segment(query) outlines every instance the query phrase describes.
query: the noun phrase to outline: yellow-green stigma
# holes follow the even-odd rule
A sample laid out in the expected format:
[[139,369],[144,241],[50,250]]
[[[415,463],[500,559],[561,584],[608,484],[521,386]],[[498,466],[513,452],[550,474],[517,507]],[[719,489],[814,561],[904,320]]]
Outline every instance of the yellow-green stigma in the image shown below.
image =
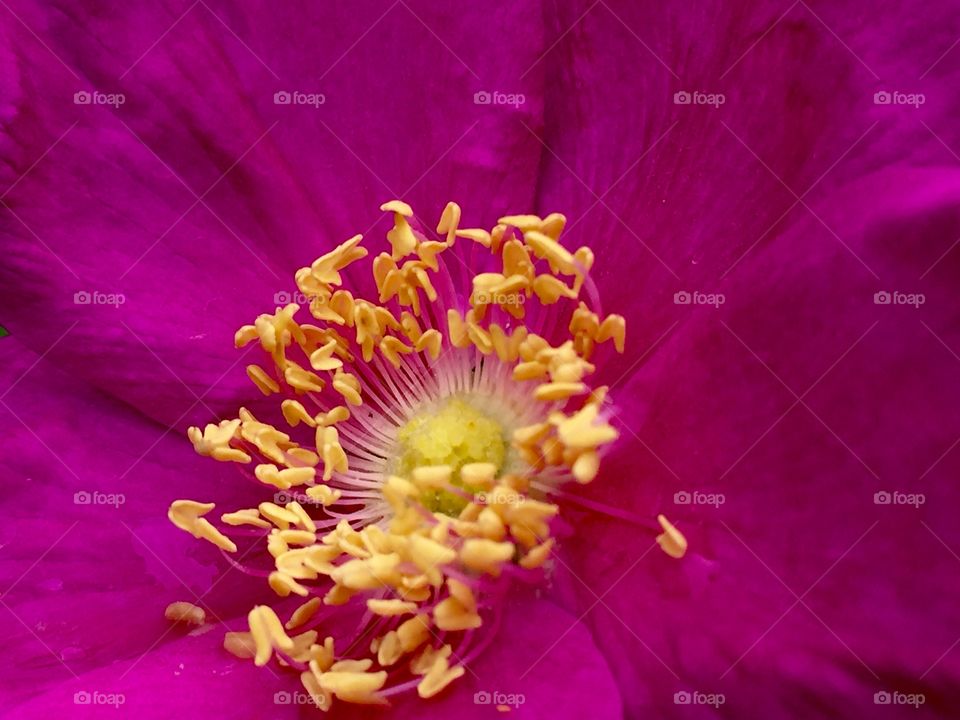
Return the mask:
[[[500,472],[505,464],[508,442],[501,424],[481,412],[462,397],[453,396],[441,404],[420,413],[399,428],[397,435],[398,451],[395,462],[395,473],[407,477],[418,467],[445,465],[452,469],[454,478],[459,478],[459,470],[468,463],[492,463]],[[456,517],[467,504],[467,500],[449,491],[438,490],[425,493],[424,504],[429,510]],[[460,479],[454,479],[453,484],[462,486]],[[475,488],[464,487],[469,492],[476,492]]]

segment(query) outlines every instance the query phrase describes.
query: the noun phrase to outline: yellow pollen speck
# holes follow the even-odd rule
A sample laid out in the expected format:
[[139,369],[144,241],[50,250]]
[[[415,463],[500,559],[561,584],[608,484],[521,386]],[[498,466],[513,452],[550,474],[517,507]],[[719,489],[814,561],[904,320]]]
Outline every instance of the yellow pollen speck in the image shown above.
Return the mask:
[[661,514],[657,518],[664,532],[656,537],[656,541],[661,547],[665,553],[674,558],[679,559],[685,555],[688,545],[688,543],[684,535]]

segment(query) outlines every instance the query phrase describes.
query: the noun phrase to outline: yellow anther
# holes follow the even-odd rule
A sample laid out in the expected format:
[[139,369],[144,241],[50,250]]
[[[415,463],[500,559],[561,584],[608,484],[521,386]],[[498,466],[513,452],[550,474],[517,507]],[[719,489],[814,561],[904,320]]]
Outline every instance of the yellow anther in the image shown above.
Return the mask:
[[512,438],[514,443],[520,445],[530,445],[538,443],[546,437],[552,427],[549,423],[545,422],[519,428],[515,430]]
[[337,406],[324,413],[319,414],[314,418],[317,425],[328,426],[350,419],[350,411],[344,406]]
[[294,447],[286,450],[287,460],[288,464],[292,467],[315,467],[319,463],[320,459],[314,452],[305,448]]
[[252,325],[245,325],[236,331],[234,339],[235,345],[238,349],[244,347],[258,337],[258,332],[256,327]]
[[202,433],[198,427],[188,427],[188,437],[198,454],[212,457],[218,461],[249,462],[251,459],[249,455],[241,450],[230,447],[229,443],[236,435],[241,423],[239,419],[223,421],[216,425],[207,423]]
[[319,284],[340,285],[342,281],[339,272],[353,262],[364,257],[368,254],[366,249],[358,246],[362,239],[362,235],[355,235],[330,252],[317,259],[311,266],[311,274]]
[[588,450],[579,455],[573,464],[571,469],[575,479],[582,484],[590,483],[598,475],[600,462],[598,454],[594,451]]
[[316,474],[314,467],[298,467],[279,470],[275,464],[261,464],[255,467],[255,477],[262,482],[281,489],[289,489],[290,487],[312,483]]
[[335,490],[325,485],[318,485],[318,486],[307,488],[305,492],[310,498],[319,502],[325,507],[335,503],[340,498],[342,494],[340,490]]
[[316,537],[315,533],[307,530],[301,530],[289,529],[279,531],[280,537],[289,545],[307,546],[312,545],[316,542]]
[[531,249],[536,257],[547,260],[553,272],[560,272],[567,275],[573,275],[577,272],[576,263],[572,254],[554,239],[538,231],[524,232],[524,240]]
[[426,351],[431,359],[436,360],[440,354],[442,342],[442,336],[438,330],[434,329],[430,329],[425,332],[416,340],[414,348],[415,352],[422,352]]
[[321,687],[335,695],[338,699],[348,702],[363,704],[384,704],[385,700],[376,693],[385,683],[387,676],[385,670],[376,673],[354,672],[326,672],[319,675],[318,680]]
[[491,234],[485,230],[481,229],[464,229],[456,231],[456,237],[468,239],[478,243],[487,248],[491,248]]
[[281,402],[281,410],[284,417],[287,422],[291,427],[295,427],[302,422],[311,427],[315,427],[316,423],[312,416],[309,415],[303,405],[296,400],[288,399]]
[[226,632],[224,638],[223,646],[228,652],[241,659],[250,659],[255,656],[256,650],[254,642],[250,633],[246,632]]
[[320,711],[328,711],[332,705],[333,696],[331,692],[321,687],[319,680],[312,672],[304,671],[300,676],[302,685],[309,695],[314,704]]
[[609,339],[613,339],[615,348],[617,352],[622,354],[625,349],[625,319],[619,315],[613,314],[606,317],[599,327],[596,337],[597,342],[603,342]]
[[292,524],[296,524],[299,519],[296,514],[276,504],[269,502],[264,502],[259,504],[258,509],[261,515],[269,520],[281,530],[286,530]]
[[513,378],[518,381],[524,381],[543,378],[547,376],[549,371],[547,366],[537,361],[532,361],[528,362],[522,362],[516,365],[513,370]]
[[284,378],[286,382],[298,392],[321,392],[324,387],[324,382],[320,377],[313,373],[292,362],[289,361],[284,371]]
[[439,234],[446,234],[446,246],[452,246],[455,241],[455,237],[459,235],[457,231],[461,217],[461,209],[457,203],[453,202],[448,202],[444,209],[436,229]]
[[348,470],[348,459],[339,442],[339,435],[337,429],[332,426],[318,426],[316,433],[316,442],[317,448],[324,462],[323,478],[325,482],[330,480],[334,472],[343,473]]
[[439,466],[431,466],[419,467],[413,470],[412,477],[413,481],[420,490],[429,489],[444,489],[450,482],[452,471],[452,467],[445,465]]
[[314,597],[304,603],[295,610],[290,619],[285,625],[286,630],[292,630],[307,624],[315,615],[321,606],[321,598]]
[[315,370],[322,371],[333,371],[343,367],[343,361],[333,355],[338,345],[336,340],[331,340],[324,345],[313,352],[310,356],[310,361],[311,365]]
[[273,527],[270,523],[259,517],[259,513],[257,509],[245,509],[221,515],[221,521],[231,526],[250,525],[266,529]]
[[437,628],[443,631],[449,631],[453,632],[477,628],[483,624],[479,615],[467,608],[455,597],[451,596],[438,603],[434,609],[433,614],[434,622]]
[[292,577],[284,572],[274,571],[269,574],[268,579],[268,583],[272,590],[280,597],[286,597],[293,593],[305,597],[310,594],[308,589],[299,583]]
[[551,213],[540,223],[539,231],[556,241],[562,232],[566,224],[566,217],[560,213]]
[[429,616],[425,614],[421,614],[407,620],[399,625],[396,632],[402,649],[404,653],[412,652],[425,642],[430,638],[430,623]]
[[471,341],[467,334],[466,324],[463,318],[457,310],[450,308],[447,314],[449,337],[450,342],[454,347],[461,348],[469,347]]
[[387,238],[391,245],[393,259],[400,259],[414,252],[417,245],[417,239],[407,219],[413,216],[413,212],[408,204],[396,200],[381,205],[381,211],[389,211],[394,213],[394,226],[387,234]]
[[276,530],[274,530],[267,536],[267,549],[270,555],[276,559],[278,559],[289,552],[289,546],[285,543]]
[[555,542],[554,538],[550,538],[532,549],[518,562],[521,566],[527,569],[535,569],[542,566],[549,556]]
[[579,382],[551,382],[538,385],[534,392],[534,396],[537,400],[548,401],[554,401],[563,400],[576,395],[582,394],[588,391],[588,387],[584,384]]
[[419,244],[416,249],[416,253],[425,266],[434,271],[439,271],[439,264],[436,257],[449,246],[444,242],[428,241]]
[[417,687],[418,695],[424,699],[432,697],[438,694],[452,682],[464,675],[465,671],[462,666],[449,667],[448,659],[439,656]]
[[506,232],[507,226],[503,224],[498,224],[490,231],[490,249],[495,254],[500,252],[502,242]]
[[248,376],[251,380],[263,394],[268,396],[279,391],[279,384],[272,378],[259,366],[255,364],[251,364],[246,367],[246,371]]
[[275,648],[284,652],[291,652],[294,648],[293,640],[285,633],[283,626],[273,610],[267,606],[256,606],[248,613],[248,622],[252,638],[256,649],[255,664],[259,667],[265,666],[270,659]]
[[489,540],[500,541],[506,536],[506,528],[504,523],[499,514],[491,508],[485,507],[480,513],[477,519],[477,529],[480,535]]
[[513,239],[504,244],[502,256],[503,264],[503,272],[504,276],[521,275],[526,276],[529,280],[533,281],[535,274],[534,267],[527,248],[519,240]]
[[429,574],[433,573],[439,565],[449,564],[457,558],[456,550],[424,537],[415,535],[410,538],[410,550],[411,560],[423,571]]
[[543,222],[539,216],[527,214],[528,215],[510,215],[499,218],[498,224],[516,227],[522,232],[526,232],[530,230],[538,230]]
[[298,517],[297,524],[302,528],[310,532],[316,532],[316,526],[312,518],[308,515],[303,507],[297,501],[287,502],[286,509],[294,514]]
[[581,449],[592,449],[615,440],[620,434],[607,423],[595,424],[598,416],[598,407],[594,404],[589,404],[573,415],[558,424],[558,435],[561,442],[567,447]]
[[460,472],[461,479],[466,486],[484,489],[492,487],[497,471],[497,467],[491,463],[469,463],[462,466]]
[[406,345],[403,341],[396,337],[392,336],[387,336],[382,339],[379,344],[379,348],[385,359],[398,369],[401,367],[402,361],[400,355],[405,355],[414,352],[414,349]]
[[664,532],[656,536],[656,541],[667,555],[680,560],[685,554],[688,546],[688,543],[684,535],[661,514],[656,517]]
[[514,545],[509,542],[497,542],[485,539],[467,539],[460,550],[460,558],[467,567],[474,571],[488,573],[494,576],[500,576],[500,566],[512,558],[514,554]]
[[215,503],[202,503],[186,500],[177,500],[172,503],[168,512],[168,517],[175,526],[191,534],[195,537],[204,539],[229,552],[236,552],[237,548],[233,542],[202,517],[215,508]]
[[333,386],[336,391],[341,394],[350,405],[357,406],[362,405],[362,401],[359,382],[353,374],[337,371],[334,379]]
[[367,608],[374,614],[382,616],[395,616],[415,613],[418,607],[416,603],[395,599],[367,599]]
[[467,334],[470,340],[482,354],[488,355],[493,352],[493,344],[489,333],[481,327],[473,318],[470,311],[467,322]]
[[173,622],[191,625],[203,625],[206,618],[206,614],[203,608],[188,602],[179,601],[169,604],[164,611],[165,618]]
[[533,281],[533,290],[541,302],[546,305],[553,304],[559,301],[561,297],[573,299],[577,298],[577,292],[573,289],[569,288],[564,282],[552,275],[540,275]]

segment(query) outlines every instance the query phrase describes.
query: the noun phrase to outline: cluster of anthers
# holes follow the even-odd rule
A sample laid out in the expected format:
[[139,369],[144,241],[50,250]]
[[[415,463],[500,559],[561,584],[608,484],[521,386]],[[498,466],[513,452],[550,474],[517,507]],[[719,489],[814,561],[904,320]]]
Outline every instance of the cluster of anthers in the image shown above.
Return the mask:
[[[386,703],[389,697],[414,688],[422,698],[432,697],[465,673],[464,668],[494,637],[503,591],[511,579],[538,580],[547,572],[555,540],[551,535],[564,482],[590,483],[597,476],[602,454],[619,434],[610,424],[605,388],[586,384],[603,343],[624,352],[625,321],[616,313],[601,318],[596,288],[588,276],[595,256],[587,246],[570,253],[558,240],[566,220],[561,214],[504,216],[492,230],[460,228],[461,208],[447,204],[433,240],[402,201],[382,205],[395,221],[387,236],[391,249],[372,259],[372,282],[356,274],[356,263],[368,255],[357,235],[296,273],[296,284],[317,324],[300,324],[295,318],[301,307],[291,303],[239,329],[234,340],[239,348],[258,341],[269,362],[247,366],[248,377],[266,396],[280,395],[285,432],[240,408],[238,417],[187,431],[197,452],[220,461],[254,466],[253,479],[273,492],[272,500],[207,519],[215,504],[178,499],[168,513],[174,525],[235,555],[238,540],[249,544],[240,557],[268,558],[254,551],[264,543],[270,562],[259,567],[230,560],[246,572],[264,577],[279,600],[250,610],[248,632],[227,632],[223,646],[236,656],[295,670],[318,708],[329,709],[334,698],[351,703]],[[662,515],[660,545],[673,557],[683,556],[687,541]],[[186,603],[173,603],[166,614],[174,621],[200,623],[204,612]],[[348,633],[334,616],[351,609],[361,616]],[[378,295],[374,302],[343,288],[346,274],[352,288]]]

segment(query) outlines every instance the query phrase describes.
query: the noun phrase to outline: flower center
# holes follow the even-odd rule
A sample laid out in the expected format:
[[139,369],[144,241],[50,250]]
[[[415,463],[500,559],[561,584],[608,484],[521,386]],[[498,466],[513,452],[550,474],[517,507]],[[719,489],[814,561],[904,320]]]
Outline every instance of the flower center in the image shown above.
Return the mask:
[[[507,457],[508,440],[502,425],[472,404],[468,396],[452,396],[444,400],[437,406],[424,409],[399,428],[397,435],[398,452],[391,473],[409,477],[416,468],[426,466],[448,466],[452,469],[453,485],[464,488],[470,494],[477,492],[478,488],[465,487],[459,478],[461,467],[471,463],[489,463],[495,466],[499,476]],[[421,501],[428,510],[450,516],[457,516],[468,504],[468,498],[446,490],[432,490],[425,493]]]

